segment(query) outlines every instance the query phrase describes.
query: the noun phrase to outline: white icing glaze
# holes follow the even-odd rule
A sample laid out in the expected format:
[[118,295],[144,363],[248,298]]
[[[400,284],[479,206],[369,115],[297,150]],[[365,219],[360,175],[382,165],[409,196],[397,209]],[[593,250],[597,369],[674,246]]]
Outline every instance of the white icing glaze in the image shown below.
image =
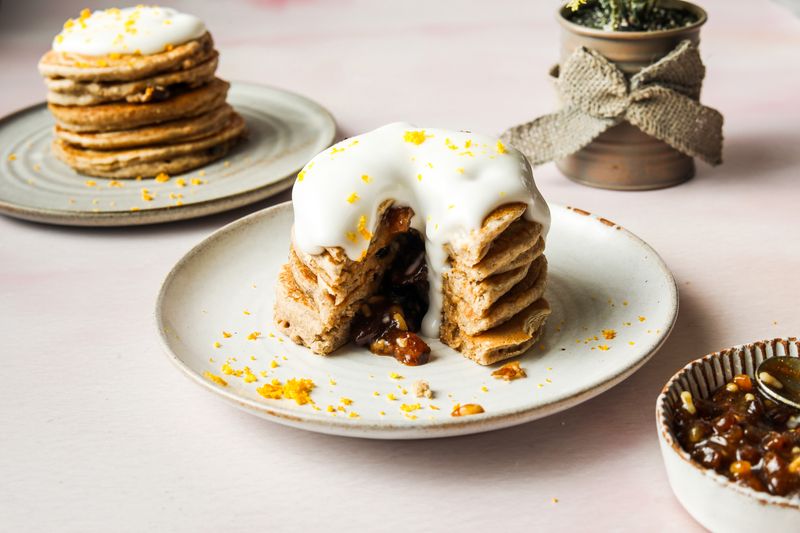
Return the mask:
[[170,45],[175,46],[200,37],[207,31],[203,22],[195,16],[181,13],[171,8],[139,6],[120,9],[99,10],[92,12],[84,10],[78,18],[69,20],[65,23],[64,28],[54,39],[52,45],[53,50],[91,56],[101,56],[114,53],[123,54],[141,53],[146,55],[162,52]]
[[524,216],[543,225],[545,235],[549,226],[550,210],[535,186],[530,166],[524,156],[513,148],[504,146],[497,139],[473,133],[432,129],[419,129],[407,123],[394,123],[340,142],[314,157],[298,175],[293,191],[295,245],[305,253],[318,254],[325,247],[342,247],[350,259],[357,260],[366,249],[379,221],[377,216],[380,205],[387,200],[395,200],[395,205],[411,207],[415,212],[411,225],[425,237],[430,286],[430,305],[422,326],[423,336],[438,337],[442,304],[442,275],[448,267],[445,244],[456,245],[472,231],[480,228],[485,217],[498,207],[511,202],[527,203],[528,207]]

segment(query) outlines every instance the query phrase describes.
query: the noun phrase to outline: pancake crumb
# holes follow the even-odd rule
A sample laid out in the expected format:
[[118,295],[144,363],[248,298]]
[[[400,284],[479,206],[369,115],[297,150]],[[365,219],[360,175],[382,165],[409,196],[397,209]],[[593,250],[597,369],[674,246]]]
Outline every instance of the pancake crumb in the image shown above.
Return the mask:
[[412,386],[414,394],[418,399],[424,397],[429,399],[433,397],[433,392],[430,388],[428,381],[420,380],[413,383]]

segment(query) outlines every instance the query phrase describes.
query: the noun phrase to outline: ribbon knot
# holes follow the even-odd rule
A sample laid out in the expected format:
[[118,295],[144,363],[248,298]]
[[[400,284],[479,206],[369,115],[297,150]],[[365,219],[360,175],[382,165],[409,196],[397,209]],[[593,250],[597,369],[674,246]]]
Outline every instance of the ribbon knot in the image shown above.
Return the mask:
[[596,51],[580,47],[560,67],[556,67],[551,74],[556,77],[556,86],[564,106],[560,111],[507,130],[501,138],[527,154],[533,166],[564,157],[583,148],[604,131],[622,122],[627,122],[687,155],[700,158],[713,165],[721,163],[723,116],[717,111],[698,102],[705,71],[698,50],[688,39],[658,61],[646,67],[628,79],[623,72]]

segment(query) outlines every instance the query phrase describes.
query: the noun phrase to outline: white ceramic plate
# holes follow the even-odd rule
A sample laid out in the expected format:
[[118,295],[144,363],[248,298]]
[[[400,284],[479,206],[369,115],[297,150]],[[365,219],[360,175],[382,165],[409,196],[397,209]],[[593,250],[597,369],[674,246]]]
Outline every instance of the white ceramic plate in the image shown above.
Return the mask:
[[[187,219],[232,209],[258,201],[291,187],[294,175],[308,160],[331,144],[335,136],[336,126],[331,114],[318,104],[302,96],[275,88],[238,82],[233,82],[227,99],[246,120],[250,136],[223,159],[189,173],[173,176],[164,184],[152,180],[113,180],[82,176],[54,157],[51,150],[53,120],[45,104],[35,105],[0,120],[0,213],[30,220],[67,225],[98,226],[138,225]],[[154,199],[146,202],[141,191],[147,189]],[[180,187],[178,178],[183,178],[187,185]]]
[[[328,357],[318,356],[276,333],[271,321],[276,274],[287,256],[293,214],[290,202],[245,217],[219,230],[188,253],[167,276],[157,302],[156,319],[162,341],[174,363],[194,381],[245,411],[286,425],[325,433],[361,437],[402,439],[453,436],[492,430],[519,424],[561,411],[599,394],[628,377],[648,360],[666,339],[674,323],[678,308],[677,291],[670,272],[652,248],[629,232],[607,220],[573,208],[552,206],[553,223],[547,242],[549,285],[546,295],[554,310],[541,341],[520,359],[528,377],[510,382],[499,381],[489,375],[498,365],[483,368],[437,341],[431,341],[432,357],[427,365],[407,368],[390,357],[380,357],[349,344]],[[262,398],[256,388],[276,378],[283,382],[292,378],[311,378],[316,385],[311,395],[315,405]],[[454,403],[479,403],[485,410],[484,414],[462,417],[450,416]],[[221,367],[226,361],[237,371],[248,365],[259,381],[247,383],[243,378],[224,374]],[[415,398],[411,391],[414,381],[425,379],[436,394],[432,400]],[[228,386],[221,386],[204,377],[206,371],[223,378]],[[247,338],[256,330],[262,334],[255,341]]]

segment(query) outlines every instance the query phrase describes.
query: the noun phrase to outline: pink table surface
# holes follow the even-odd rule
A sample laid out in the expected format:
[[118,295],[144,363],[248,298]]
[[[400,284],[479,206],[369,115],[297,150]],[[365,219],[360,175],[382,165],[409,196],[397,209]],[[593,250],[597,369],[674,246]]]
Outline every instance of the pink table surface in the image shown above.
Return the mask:
[[[602,214],[638,234],[657,249],[673,271],[680,287],[681,311],[673,335],[654,359],[622,385],[567,412],[515,428],[469,437],[417,442],[381,442],[329,437],[281,427],[235,410],[194,385],[171,366],[157,343],[153,318],[155,295],[166,272],[190,247],[227,222],[288,198],[287,194],[244,209],[194,221],[134,229],[75,229],[0,219],[0,530],[228,530],[514,531],[547,530],[688,531],[700,529],[672,495],[661,463],[654,423],[654,401],[665,380],[689,360],[727,346],[771,337],[800,335],[800,22],[786,9],[768,1],[703,0],[711,19],[703,31],[702,54],[709,70],[702,99],[725,113],[725,164],[714,169],[699,163],[697,177],[686,185],[662,191],[625,193],[588,189],[564,179],[551,164],[538,169],[535,176],[546,199]],[[306,94],[334,112],[344,136],[397,120],[493,133],[553,109],[554,99],[546,73],[558,54],[558,31],[553,15],[557,2],[497,0],[492,2],[426,1],[392,2],[297,0],[174,3],[206,19],[221,52],[221,76],[273,85]],[[83,2],[4,2],[0,11],[0,115],[42,100],[45,92],[34,65],[65,18],[77,13]]]

